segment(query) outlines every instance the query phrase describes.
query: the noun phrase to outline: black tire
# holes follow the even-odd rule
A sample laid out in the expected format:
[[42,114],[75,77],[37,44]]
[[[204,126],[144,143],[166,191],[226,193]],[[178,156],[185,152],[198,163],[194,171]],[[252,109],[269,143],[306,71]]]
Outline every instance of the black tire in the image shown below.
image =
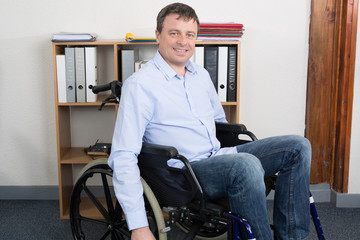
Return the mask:
[[[71,227],[74,239],[78,240],[91,239],[108,239],[115,240],[119,239],[123,240],[131,238],[131,233],[128,229],[124,214],[119,203],[116,199],[113,188],[111,185],[112,171],[107,164],[93,164],[90,168],[85,167],[85,170],[78,179],[74,187],[71,198],[70,207],[70,219]],[[159,232],[165,225],[163,217],[159,218],[159,209],[157,201],[154,204],[154,198],[151,197],[151,189],[143,181],[145,203],[149,222],[149,226],[155,237],[158,239],[160,235],[160,239],[166,239],[166,234]],[[102,186],[94,186],[94,182],[98,183],[100,181]]]

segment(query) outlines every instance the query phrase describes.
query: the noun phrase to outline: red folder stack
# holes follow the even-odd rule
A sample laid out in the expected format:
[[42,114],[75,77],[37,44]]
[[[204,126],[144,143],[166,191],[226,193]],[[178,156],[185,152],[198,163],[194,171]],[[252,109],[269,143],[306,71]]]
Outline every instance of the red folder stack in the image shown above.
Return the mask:
[[201,23],[200,26],[200,30],[198,36],[198,40],[222,41],[240,40],[243,34],[244,29],[243,28],[243,24],[233,23]]

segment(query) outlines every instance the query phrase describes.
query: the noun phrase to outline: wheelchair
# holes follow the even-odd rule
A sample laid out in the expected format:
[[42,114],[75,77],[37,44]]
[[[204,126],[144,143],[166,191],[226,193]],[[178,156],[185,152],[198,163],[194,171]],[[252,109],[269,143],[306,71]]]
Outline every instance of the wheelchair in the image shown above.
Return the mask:
[[[244,218],[231,213],[227,199],[222,199],[217,202],[211,202],[205,201],[202,189],[192,169],[190,162],[173,147],[153,144],[143,143],[141,152],[138,157],[138,161],[144,193],[145,207],[150,229],[157,240],[166,240],[168,232],[176,225],[186,234],[185,239],[219,240],[224,239],[255,239],[250,225]],[[131,239],[131,233],[128,229],[123,211],[115,196],[112,184],[112,171],[107,163],[107,158],[101,158],[88,163],[80,172],[73,189],[70,204],[70,222],[74,239]],[[216,135],[223,147],[245,144],[250,141],[257,141],[256,136],[241,124],[216,123]],[[93,89],[94,93],[111,89],[113,93],[103,102],[102,106],[108,102],[119,102],[121,84],[117,80],[108,84]],[[311,195],[310,196],[311,212],[319,239],[325,239],[321,227]],[[264,179],[266,186],[266,195],[273,189],[276,183],[276,176]],[[184,163],[185,167],[181,169],[171,167],[166,164],[169,159],[177,159]],[[100,182],[101,186],[94,184]]]

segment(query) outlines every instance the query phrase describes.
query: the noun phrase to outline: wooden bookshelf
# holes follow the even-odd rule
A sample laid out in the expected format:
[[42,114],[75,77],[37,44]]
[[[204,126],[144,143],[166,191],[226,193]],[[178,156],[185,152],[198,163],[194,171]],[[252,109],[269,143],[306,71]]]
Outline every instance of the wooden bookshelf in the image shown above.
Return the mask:
[[[106,71],[104,75],[112,76],[105,81],[121,80],[121,71],[119,61],[119,53],[121,49],[137,48],[141,51],[143,48],[152,47],[156,50],[157,46],[156,43],[133,43],[117,40],[109,40],[107,41],[83,42],[62,42],[52,43],[53,60],[54,70],[54,86],[55,104],[56,126],[57,150],[59,185],[60,217],[63,219],[69,218],[69,212],[70,198],[73,187],[73,182],[76,177],[72,168],[77,165],[84,165],[92,161],[92,158],[87,155],[84,151],[85,146],[81,147],[73,146],[72,142],[71,125],[74,111],[81,108],[87,108],[97,110],[106,96],[101,95],[96,102],[70,103],[59,103],[58,98],[56,60],[56,55],[60,54],[64,54],[65,47],[70,46],[97,46],[100,53],[105,57],[106,61],[103,65],[111,65],[111,69],[99,70]],[[196,45],[205,46],[209,45],[222,46],[237,46],[236,97],[236,102],[222,102],[228,121],[235,123],[239,123],[239,97],[240,75],[240,42],[236,41],[226,41],[222,42],[214,41],[197,41]],[[106,105],[106,108],[113,108],[114,116],[117,111],[117,104],[112,103]],[[97,60],[104,61],[103,57]],[[101,81],[105,79],[99,79],[101,84],[104,84]],[[92,214],[92,210],[86,209],[88,211]],[[89,125],[89,130],[94,126]]]

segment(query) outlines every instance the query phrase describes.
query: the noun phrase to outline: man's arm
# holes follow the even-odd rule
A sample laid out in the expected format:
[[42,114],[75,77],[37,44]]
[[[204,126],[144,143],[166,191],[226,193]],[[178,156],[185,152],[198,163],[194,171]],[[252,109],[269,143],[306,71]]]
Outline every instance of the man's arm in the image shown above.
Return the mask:
[[148,225],[144,204],[142,185],[140,179],[140,172],[137,163],[137,158],[142,146],[142,138],[151,115],[149,109],[151,106],[152,101],[149,100],[144,92],[134,79],[129,78],[125,82],[122,88],[122,93],[113,136],[111,154],[109,158],[109,165],[113,170],[113,181],[116,196],[125,214],[128,226],[130,230],[144,227]]

